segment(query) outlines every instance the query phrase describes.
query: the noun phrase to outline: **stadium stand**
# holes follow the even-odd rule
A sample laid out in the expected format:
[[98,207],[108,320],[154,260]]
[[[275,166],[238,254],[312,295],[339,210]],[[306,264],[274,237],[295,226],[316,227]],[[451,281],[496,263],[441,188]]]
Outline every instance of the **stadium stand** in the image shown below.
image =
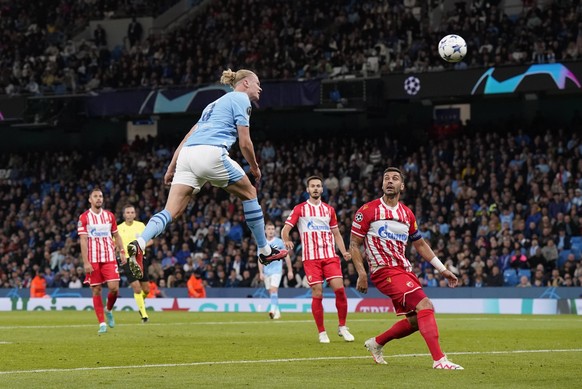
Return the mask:
[[[152,13],[153,2],[46,0],[40,8],[38,2],[0,3],[0,94],[62,94],[106,88],[151,88],[180,85],[198,85],[215,81],[224,66],[253,68],[265,79],[302,79],[352,75],[378,76],[394,72],[438,71],[450,67],[462,68],[575,60],[582,54],[582,4],[572,1],[551,1],[546,8],[523,7],[520,13],[506,11],[498,2],[477,1],[460,7],[442,8],[436,1],[266,1],[254,8],[251,0],[213,0],[205,11],[172,30],[152,35],[128,48],[121,42],[112,51],[95,41],[71,42],[70,37],[90,19]],[[575,286],[582,286],[582,145],[577,124],[558,130],[539,123],[515,122],[505,133],[464,127],[455,136],[409,146],[383,135],[359,137],[349,134],[335,138],[277,139],[255,143],[266,177],[259,192],[265,212],[279,228],[291,208],[305,197],[303,179],[313,173],[331,178],[323,197],[337,210],[340,232],[348,242],[352,216],[358,206],[378,195],[377,174],[387,165],[399,165],[407,174],[407,190],[403,199],[415,211],[423,235],[466,286],[481,286],[496,265],[507,275],[506,285],[515,285],[520,276],[542,272],[543,286],[564,283],[552,271],[571,274]],[[44,274],[48,287],[66,287],[82,273],[76,229],[78,215],[87,207],[87,190],[97,183],[105,189],[105,207],[121,217],[121,207],[128,202],[135,204],[141,221],[147,221],[164,203],[167,189],[160,183],[176,143],[150,138],[100,152],[13,152],[0,155],[1,167],[11,167],[0,179],[0,288],[27,288],[37,271]],[[222,277],[235,269],[242,285],[259,286],[256,250],[248,232],[235,227],[243,216],[241,204],[223,191],[205,188],[181,218],[147,250],[153,261],[148,274],[159,286],[180,287],[194,270],[201,273],[207,286],[219,286],[226,282]],[[475,54],[468,63],[448,66],[438,58],[437,43],[444,31],[460,31]],[[428,267],[411,251],[417,275],[424,280]],[[294,266],[297,278],[284,284],[288,287],[304,287],[301,266]],[[238,150],[232,150],[233,159],[243,160]],[[436,285],[447,286],[437,273]],[[178,263],[164,268],[163,263],[172,262],[175,256]],[[297,249],[291,256],[297,262]]]

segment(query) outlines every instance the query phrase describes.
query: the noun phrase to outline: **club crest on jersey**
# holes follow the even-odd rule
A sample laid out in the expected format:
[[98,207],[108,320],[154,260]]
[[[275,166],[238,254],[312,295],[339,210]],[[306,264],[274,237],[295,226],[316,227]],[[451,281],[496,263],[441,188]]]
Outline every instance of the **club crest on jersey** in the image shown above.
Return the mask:
[[354,220],[357,222],[361,222],[363,219],[363,214],[359,212],[357,213],[356,214]]
[[413,288],[414,286],[415,285],[411,282],[413,281],[407,281],[406,284],[409,288]]
[[391,283],[391,277],[387,277],[386,280],[387,283]]

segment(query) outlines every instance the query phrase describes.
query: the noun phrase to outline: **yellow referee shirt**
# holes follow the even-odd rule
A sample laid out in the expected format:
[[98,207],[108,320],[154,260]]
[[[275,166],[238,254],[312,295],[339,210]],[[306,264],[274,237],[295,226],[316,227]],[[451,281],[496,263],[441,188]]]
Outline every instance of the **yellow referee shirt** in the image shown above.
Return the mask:
[[[145,228],[145,224],[141,222],[137,221],[133,221],[132,226],[128,225],[124,222],[118,225],[118,232],[122,240],[123,246],[125,249],[128,244],[137,238],[143,232]],[[126,250],[126,256],[128,255]]]

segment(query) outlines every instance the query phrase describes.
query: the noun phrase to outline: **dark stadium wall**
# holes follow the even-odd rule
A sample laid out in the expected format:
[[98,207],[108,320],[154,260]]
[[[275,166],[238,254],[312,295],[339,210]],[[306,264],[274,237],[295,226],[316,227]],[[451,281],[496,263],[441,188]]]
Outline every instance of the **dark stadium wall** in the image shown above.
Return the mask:
[[[251,124],[253,139],[257,142],[267,139],[282,141],[289,138],[351,136],[370,136],[387,135],[406,143],[417,144],[429,140],[434,105],[446,103],[427,100],[402,100],[386,102],[384,108],[352,112],[328,110],[317,112],[312,108],[255,110],[252,115]],[[579,123],[582,104],[582,96],[540,95],[521,95],[517,96],[480,97],[469,100],[452,99],[445,104],[458,104],[467,103],[471,105],[471,122],[473,126],[484,129],[504,131],[515,130],[510,123],[527,123],[529,131],[541,130],[545,127],[566,126],[576,122],[572,119],[577,115]],[[98,151],[102,149],[121,146],[126,140],[126,121],[133,118],[91,118],[76,117],[75,121],[61,126],[40,128],[16,127],[5,123],[0,126],[0,130],[7,134],[10,141],[0,144],[0,151],[21,151],[74,150],[85,149]],[[172,144],[181,139],[198,118],[198,114],[165,114],[157,117],[160,140]]]

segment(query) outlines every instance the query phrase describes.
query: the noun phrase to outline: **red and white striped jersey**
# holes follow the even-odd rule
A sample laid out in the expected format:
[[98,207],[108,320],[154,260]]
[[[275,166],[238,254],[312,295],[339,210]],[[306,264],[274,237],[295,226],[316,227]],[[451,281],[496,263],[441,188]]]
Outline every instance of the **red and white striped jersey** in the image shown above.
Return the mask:
[[337,218],[334,208],[323,202],[318,205],[313,205],[307,201],[295,206],[285,223],[291,227],[297,226],[301,237],[303,261],[308,260],[314,260],[334,258],[339,258],[335,250],[335,241],[331,230],[338,227]]
[[411,272],[412,267],[409,261],[405,256],[406,245],[409,238],[413,241],[421,238],[413,212],[402,203],[398,203],[396,207],[392,207],[387,204],[380,198],[365,204],[355,213],[351,233],[364,239],[364,245],[371,271],[375,271],[380,266],[399,267]]
[[112,235],[118,231],[117,223],[113,213],[103,209],[98,215],[90,209],[81,214],[79,218],[78,225],[78,235],[88,235],[88,258],[89,262],[112,262],[116,261],[115,247]]

